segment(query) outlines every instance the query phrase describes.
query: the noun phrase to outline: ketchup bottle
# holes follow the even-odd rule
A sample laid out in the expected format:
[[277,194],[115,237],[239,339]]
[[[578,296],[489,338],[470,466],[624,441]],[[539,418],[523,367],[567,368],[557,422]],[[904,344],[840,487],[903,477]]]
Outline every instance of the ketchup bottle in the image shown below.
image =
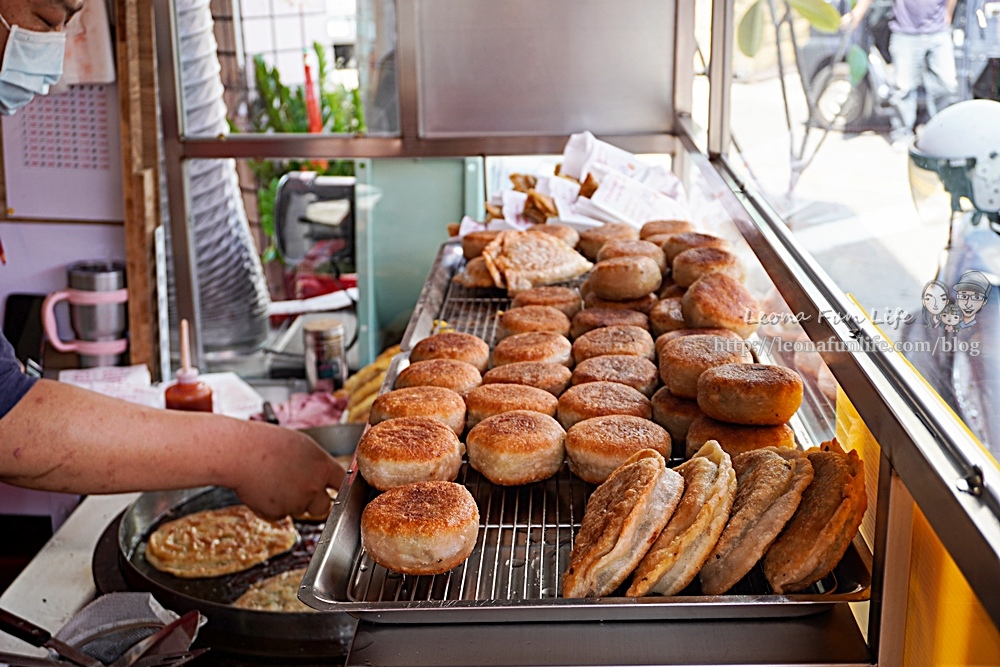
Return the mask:
[[166,409],[189,411],[213,412],[213,397],[211,387],[198,379],[199,374],[198,369],[190,366],[190,350],[188,321],[184,318],[181,322],[181,368],[177,373],[177,382],[166,389],[165,396]]

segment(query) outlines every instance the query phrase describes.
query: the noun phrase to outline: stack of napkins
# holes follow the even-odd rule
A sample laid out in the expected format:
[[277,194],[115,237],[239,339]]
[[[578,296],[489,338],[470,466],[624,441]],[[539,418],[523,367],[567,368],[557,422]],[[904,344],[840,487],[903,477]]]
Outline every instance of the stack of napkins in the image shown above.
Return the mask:
[[[548,222],[568,225],[581,231],[608,223],[627,223],[639,229],[647,221],[666,219],[690,220],[691,216],[683,186],[677,176],[661,165],[646,165],[634,155],[595,137],[588,131],[571,136],[564,150],[560,176],[539,175],[534,189],[539,193],[552,198],[558,212],[558,218],[549,218]],[[466,216],[460,225],[459,237],[476,230],[525,230],[533,223],[523,216],[527,194],[507,188],[493,194],[489,203],[502,210],[504,216],[483,223]],[[580,184],[591,175],[600,185],[590,198],[580,196]]]

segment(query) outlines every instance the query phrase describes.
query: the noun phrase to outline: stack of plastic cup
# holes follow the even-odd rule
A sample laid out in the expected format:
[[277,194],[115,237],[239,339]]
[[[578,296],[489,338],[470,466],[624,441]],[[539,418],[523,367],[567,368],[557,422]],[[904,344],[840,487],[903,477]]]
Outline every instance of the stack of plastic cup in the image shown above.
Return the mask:
[[[234,159],[204,159],[187,161],[190,224],[192,231],[192,253],[197,269],[201,318],[201,341],[207,353],[247,352],[258,349],[267,339],[269,296],[261,265],[249,228]],[[181,86],[186,136],[213,137],[228,134],[227,111],[209,0],[176,0]],[[175,292],[171,272],[171,320],[177,322]]]

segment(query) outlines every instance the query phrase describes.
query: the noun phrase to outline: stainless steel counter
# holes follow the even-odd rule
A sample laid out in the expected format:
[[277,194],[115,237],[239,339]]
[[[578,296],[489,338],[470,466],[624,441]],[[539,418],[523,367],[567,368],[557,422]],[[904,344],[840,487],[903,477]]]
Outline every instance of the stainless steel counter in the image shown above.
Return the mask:
[[464,625],[395,625],[360,622],[346,665],[414,666],[489,665],[493,666],[548,665],[870,665],[867,648],[853,614],[846,605],[840,605],[830,611],[812,616],[789,619],[730,621],[701,621]]
[[[628,665],[796,665],[800,664],[869,665],[866,645],[853,615],[845,605],[829,612],[807,617],[777,620],[586,623],[497,624],[457,626],[359,624],[347,665],[569,665],[623,664]],[[95,544],[106,527],[138,494],[88,497],[0,598],[0,605],[54,632],[95,595],[91,564]],[[7,635],[0,635],[0,649],[33,655],[45,653]]]

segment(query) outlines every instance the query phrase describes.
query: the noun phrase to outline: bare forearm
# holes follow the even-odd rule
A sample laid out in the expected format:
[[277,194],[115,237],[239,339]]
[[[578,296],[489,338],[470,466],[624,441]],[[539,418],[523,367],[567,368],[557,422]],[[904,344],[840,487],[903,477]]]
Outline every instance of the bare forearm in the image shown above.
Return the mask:
[[232,483],[232,472],[219,463],[233,460],[232,437],[244,426],[240,422],[210,415],[181,414],[130,404],[70,386],[43,380],[38,383],[0,423],[0,478],[15,484],[51,490],[95,493]]
[[345,472],[309,438],[297,432],[262,423],[241,421],[211,414],[159,410],[131,404],[71,386],[42,380],[0,421],[0,480],[31,488],[87,494],[219,485],[235,489],[243,500],[260,514],[275,517],[308,510],[320,514],[329,503],[326,487],[339,487]]

